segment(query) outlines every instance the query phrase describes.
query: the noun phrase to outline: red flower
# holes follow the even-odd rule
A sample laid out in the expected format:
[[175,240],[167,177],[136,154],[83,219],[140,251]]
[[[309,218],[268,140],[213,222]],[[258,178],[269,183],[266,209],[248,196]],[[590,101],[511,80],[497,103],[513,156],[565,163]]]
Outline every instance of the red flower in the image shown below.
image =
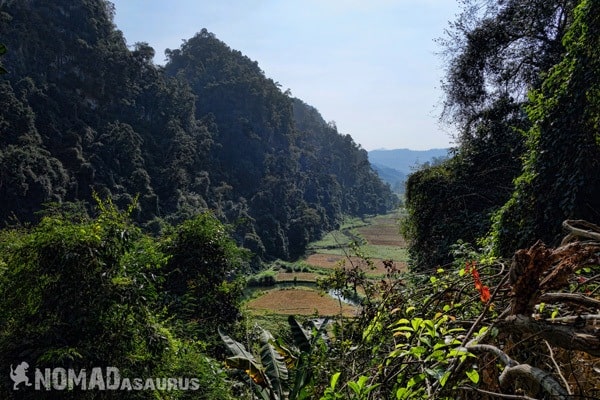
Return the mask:
[[473,277],[475,285],[475,289],[480,292],[480,298],[483,303],[488,303],[491,297],[489,287],[482,284],[479,273],[476,268],[476,261],[471,261],[466,263],[465,272],[469,273],[470,272]]
[[480,290],[480,298],[483,303],[486,303],[490,301],[491,296],[489,288],[487,286],[483,286]]

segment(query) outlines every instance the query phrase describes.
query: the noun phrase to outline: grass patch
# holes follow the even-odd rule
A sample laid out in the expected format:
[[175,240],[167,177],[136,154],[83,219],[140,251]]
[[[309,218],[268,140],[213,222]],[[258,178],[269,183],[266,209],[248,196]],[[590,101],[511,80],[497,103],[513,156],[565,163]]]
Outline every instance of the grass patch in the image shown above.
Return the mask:
[[276,281],[279,283],[284,282],[291,283],[296,282],[316,282],[318,278],[322,277],[323,273],[319,274],[312,272],[279,272],[276,277]]
[[353,240],[352,238],[346,235],[340,231],[332,231],[323,236],[324,237],[320,240],[312,243],[307,246],[307,251],[339,251],[343,247],[348,247]]
[[378,245],[368,245],[364,246],[363,250],[368,257],[380,259],[392,260],[398,262],[408,262],[408,252],[406,248],[396,246]]
[[276,338],[282,337],[286,337],[290,335],[290,329],[288,321],[288,315],[274,313],[265,310],[260,312],[250,312],[250,317],[248,320],[247,330],[252,330],[255,325],[257,325],[273,334]]

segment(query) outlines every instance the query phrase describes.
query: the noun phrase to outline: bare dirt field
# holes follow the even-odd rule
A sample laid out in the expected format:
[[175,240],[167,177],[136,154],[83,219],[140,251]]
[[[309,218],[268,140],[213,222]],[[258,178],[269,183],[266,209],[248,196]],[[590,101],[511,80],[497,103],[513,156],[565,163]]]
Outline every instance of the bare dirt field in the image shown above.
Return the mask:
[[381,245],[391,246],[406,247],[406,243],[401,234],[400,236],[398,223],[396,218],[392,216],[382,216],[380,217],[376,217],[371,225],[363,227],[357,229],[359,233],[369,244],[378,246]]
[[[343,259],[347,269],[353,265],[358,265],[367,273],[371,275],[384,275],[386,272],[382,259],[370,259],[373,263],[373,269],[362,260],[357,257],[348,257],[332,254],[325,254],[317,253],[309,256],[305,261],[308,264],[319,268],[332,269],[341,265]],[[402,269],[406,266],[404,262],[394,262],[397,268]]]
[[[294,288],[292,289],[274,289],[267,292],[258,298],[252,300],[247,303],[248,309],[254,312],[259,312],[263,311],[287,315],[311,315],[316,313],[322,316],[331,316],[340,314],[340,305],[338,301],[329,296],[314,290],[303,288]],[[345,316],[352,316],[355,312],[355,308],[347,304],[342,303],[342,311]]]

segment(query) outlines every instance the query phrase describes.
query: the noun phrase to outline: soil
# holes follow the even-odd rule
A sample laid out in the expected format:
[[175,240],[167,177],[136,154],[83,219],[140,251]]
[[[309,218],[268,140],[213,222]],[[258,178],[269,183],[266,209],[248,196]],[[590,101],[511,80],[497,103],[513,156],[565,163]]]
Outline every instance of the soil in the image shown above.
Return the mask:
[[[331,297],[318,291],[304,288],[295,288],[291,289],[275,289],[267,292],[258,298],[252,300],[247,303],[248,309],[254,312],[266,311],[278,314],[291,315],[310,315],[317,314],[321,316],[332,316],[340,314],[340,303]],[[344,315],[350,316],[354,315],[356,309],[348,304],[342,303],[342,311]]]

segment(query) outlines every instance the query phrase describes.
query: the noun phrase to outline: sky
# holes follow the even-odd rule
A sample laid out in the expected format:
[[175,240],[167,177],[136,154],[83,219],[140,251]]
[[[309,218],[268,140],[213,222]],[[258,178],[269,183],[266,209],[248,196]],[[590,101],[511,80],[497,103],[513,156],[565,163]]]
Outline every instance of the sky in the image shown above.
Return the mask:
[[111,0],[115,6],[115,23],[131,46],[138,42],[147,42],[156,50],[156,64],[164,64],[164,50],[179,48],[183,40],[191,38],[204,27],[230,47],[257,61],[266,76],[281,84],[282,91],[290,89],[293,96],[318,109],[325,120],[335,122],[339,132],[350,135],[366,150],[406,148],[421,150],[453,146],[452,128],[439,122],[443,94],[440,88],[444,70],[441,49],[434,39],[443,37],[444,31],[460,10],[457,0],[153,0]]

